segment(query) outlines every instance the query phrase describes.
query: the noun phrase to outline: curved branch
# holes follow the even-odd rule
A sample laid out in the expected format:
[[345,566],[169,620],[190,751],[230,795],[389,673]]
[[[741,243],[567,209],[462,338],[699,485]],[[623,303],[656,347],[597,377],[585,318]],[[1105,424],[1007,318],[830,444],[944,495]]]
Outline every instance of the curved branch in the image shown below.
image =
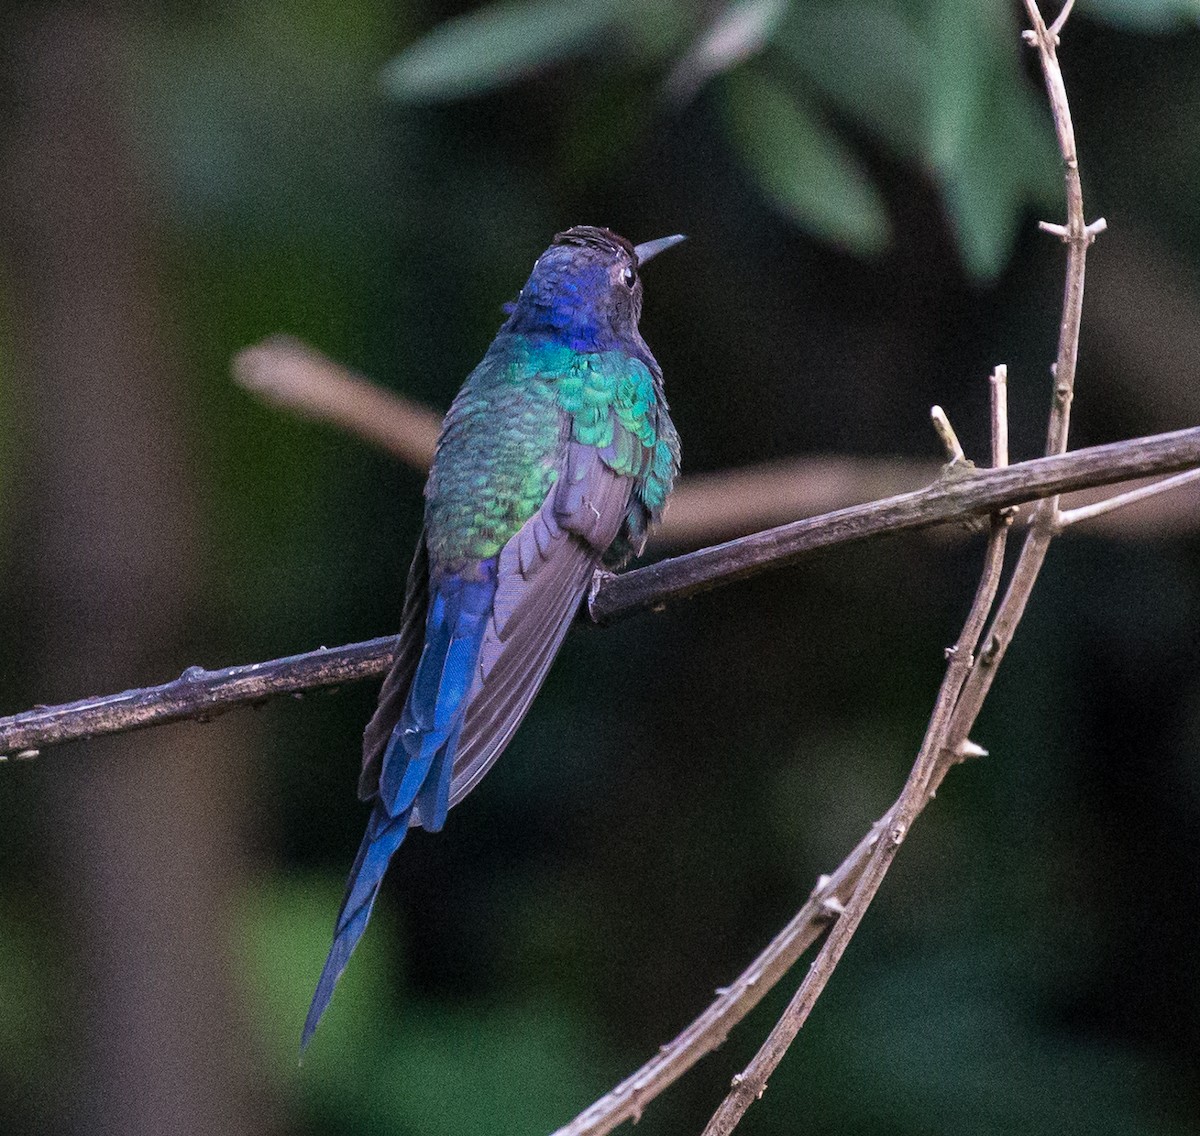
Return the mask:
[[588,605],[592,620],[602,624],[756,574],[766,567],[784,566],[820,549],[856,542],[884,534],[916,530],[939,524],[985,516],[1001,508],[1086,487],[1110,484],[1145,475],[1130,470],[1153,463],[1155,473],[1177,472],[1194,465],[1193,450],[1200,428],[1100,446],[1020,463],[1004,468],[960,473],[913,492],[787,524],[615,576],[600,577]]
[[[744,1072],[734,1078],[733,1086],[706,1127],[704,1136],[728,1136],[765,1088],[768,1079],[798,1033],[878,889],[901,841],[954,762],[979,748],[969,746],[968,738],[1039,574],[1052,539],[1061,531],[1059,499],[1055,493],[1039,502],[1010,583],[977,657],[973,647],[996,593],[1003,556],[1003,519],[996,517],[988,564],[970,615],[949,662],[922,747],[902,793],[876,830],[880,835],[864,867],[857,886],[785,1012]],[[1078,349],[1087,249],[1105,222],[1086,225],[1073,129],[1062,75],[1056,55],[1057,36],[1069,14],[1072,0],[1067,0],[1052,28],[1046,26],[1036,0],[1023,0],[1032,27],[1022,35],[1038,51],[1065,168],[1067,226],[1041,226],[1060,235],[1068,247],[1066,280],[1046,446],[1046,455],[1062,455],[1067,446]],[[1000,448],[994,404],[993,443],[998,453]]]

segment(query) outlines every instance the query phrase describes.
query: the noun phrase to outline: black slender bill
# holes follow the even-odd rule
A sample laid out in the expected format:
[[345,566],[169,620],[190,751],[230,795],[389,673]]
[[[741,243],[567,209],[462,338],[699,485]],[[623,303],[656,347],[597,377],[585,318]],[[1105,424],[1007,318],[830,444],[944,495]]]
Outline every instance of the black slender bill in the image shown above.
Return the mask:
[[663,251],[685,240],[686,236],[682,234],[676,234],[637,244],[634,249],[639,265],[645,264],[649,260]]

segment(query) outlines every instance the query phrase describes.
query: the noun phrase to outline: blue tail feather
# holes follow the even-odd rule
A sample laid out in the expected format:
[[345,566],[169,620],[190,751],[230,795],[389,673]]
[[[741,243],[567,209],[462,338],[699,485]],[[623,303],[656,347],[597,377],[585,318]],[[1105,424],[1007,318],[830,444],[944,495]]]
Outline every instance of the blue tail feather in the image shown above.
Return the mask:
[[426,641],[406,704],[385,751],[379,789],[380,797],[391,816],[410,806],[426,780],[436,755],[444,748],[452,748],[460,725],[497,584],[495,562],[486,562],[477,579],[466,580],[451,574],[436,581],[426,623]]
[[428,832],[439,832],[444,825],[449,808],[449,799],[455,759],[461,727],[461,720],[445,743],[437,752],[429,774],[426,778],[415,801],[414,814],[419,818],[419,822]]
[[318,982],[302,1031],[301,1050],[306,1048],[332,997],[334,989],[368,923],[371,912],[390,859],[403,841],[409,828],[410,811],[391,818],[376,804],[349,876],[345,895],[336,921],[334,941]]
[[414,820],[433,832],[441,828],[446,818],[455,756],[470,690],[497,585],[496,560],[485,562],[474,579],[451,575],[434,581],[425,628],[425,643],[403,710],[385,750],[377,800],[353,866],[335,929],[334,941],[318,983],[302,1034],[301,1049],[306,1047],[365,928],[389,862]]

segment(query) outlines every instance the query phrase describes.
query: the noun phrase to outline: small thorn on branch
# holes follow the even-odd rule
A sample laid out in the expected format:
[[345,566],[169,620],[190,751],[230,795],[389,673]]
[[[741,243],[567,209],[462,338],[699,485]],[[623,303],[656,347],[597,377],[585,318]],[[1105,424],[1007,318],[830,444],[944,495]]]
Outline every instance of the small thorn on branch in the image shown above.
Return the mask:
[[1000,650],[1000,642],[996,635],[992,634],[988,638],[979,656],[981,663],[991,666],[995,661]]
[[1066,243],[1082,239],[1087,245],[1093,243],[1097,236],[1107,230],[1107,223],[1105,218],[1101,217],[1095,221],[1082,227],[1081,231],[1069,226],[1046,221],[1038,221],[1038,228],[1042,231],[1058,237]]
[[958,747],[957,753],[959,757],[963,759],[974,758],[980,758],[988,756],[989,751],[983,747],[969,740],[964,740]]

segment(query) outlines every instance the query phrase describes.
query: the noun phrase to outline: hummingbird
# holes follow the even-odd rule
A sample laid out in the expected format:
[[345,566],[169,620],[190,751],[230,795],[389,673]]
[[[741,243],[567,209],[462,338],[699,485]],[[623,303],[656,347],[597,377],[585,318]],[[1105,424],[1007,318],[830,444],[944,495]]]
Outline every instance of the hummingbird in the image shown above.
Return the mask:
[[302,1030],[301,1050],[307,1046],[369,918],[390,861],[411,828],[440,831],[451,808],[473,789],[506,748],[545,678],[598,567],[617,567],[643,550],[650,527],[661,516],[680,464],[679,440],[668,410],[660,368],[638,329],[642,300],[641,266],[684,238],[679,234],[635,245],[605,227],[575,226],[559,234],[538,260],[487,352],[465,381],[444,420],[425,490],[424,524],[409,571],[396,656],[364,735],[359,797],[373,806],[335,924],[334,939]]

